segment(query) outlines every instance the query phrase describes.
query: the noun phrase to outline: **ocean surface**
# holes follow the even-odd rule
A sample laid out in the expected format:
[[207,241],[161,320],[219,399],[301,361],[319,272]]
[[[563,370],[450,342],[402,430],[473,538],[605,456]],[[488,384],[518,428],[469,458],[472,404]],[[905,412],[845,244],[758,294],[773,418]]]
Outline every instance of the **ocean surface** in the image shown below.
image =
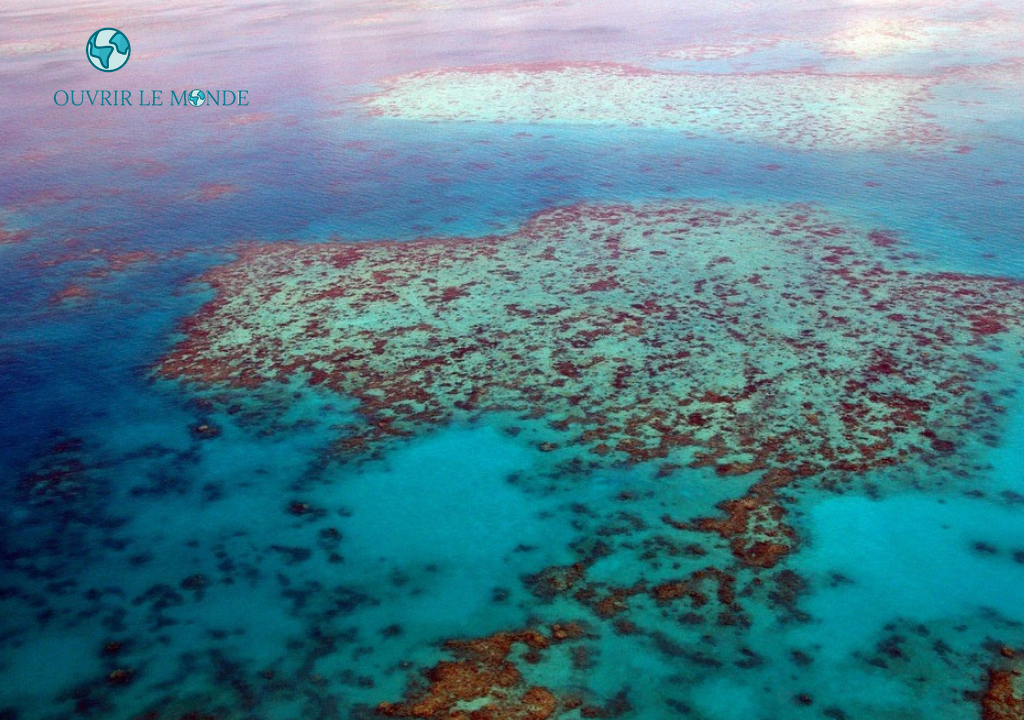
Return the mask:
[[[640,2],[564,0],[210,4],[96,1],[78,6],[14,1],[0,15],[0,720],[255,720],[401,717],[467,719],[623,718],[924,720],[1024,718],[1024,10],[1015,2]],[[116,73],[97,73],[82,54],[91,32],[116,26],[131,40],[131,61]],[[169,106],[170,90],[248,90],[249,106]],[[130,89],[135,106],[57,106],[55,92]],[[164,107],[137,106],[149,89],[163,89]]]

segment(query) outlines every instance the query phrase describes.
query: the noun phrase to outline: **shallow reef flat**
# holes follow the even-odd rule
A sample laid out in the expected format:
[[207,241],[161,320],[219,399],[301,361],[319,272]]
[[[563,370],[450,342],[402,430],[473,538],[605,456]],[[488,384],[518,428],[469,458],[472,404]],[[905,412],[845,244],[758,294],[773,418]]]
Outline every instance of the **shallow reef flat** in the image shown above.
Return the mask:
[[[642,205],[576,205],[540,213],[513,234],[479,238],[429,238],[403,243],[246,246],[238,259],[205,275],[217,295],[182,326],[184,337],[157,366],[158,375],[212,388],[230,386],[247,392],[295,380],[357,398],[359,419],[340,426],[332,457],[345,464],[376,456],[436,427],[485,420],[550,459],[523,487],[569,487],[581,499],[589,477],[647,467],[649,482],[624,486],[613,499],[573,505],[580,536],[565,549],[572,560],[523,576],[528,623],[489,635],[454,639],[442,648],[451,656],[411,676],[405,699],[380,702],[373,712],[393,717],[450,718],[649,717],[652,711],[722,719],[745,707],[777,717],[824,711],[826,717],[964,717],[1017,696],[1002,666],[1016,656],[1011,648],[980,647],[988,633],[1017,637],[1001,619],[944,629],[941,612],[928,626],[907,621],[905,603],[863,618],[865,648],[827,651],[850,619],[803,609],[811,585],[827,601],[829,587],[859,586],[857,570],[836,571],[828,527],[871,522],[887,529],[894,515],[936,530],[907,542],[947,542],[931,505],[829,505],[829,497],[947,491],[969,497],[1001,432],[1024,350],[1020,313],[1024,282],[931,270],[886,230],[859,227],[816,206],[698,202]],[[997,559],[993,577],[1018,577],[1014,560]],[[910,699],[903,696],[916,677],[940,678]],[[974,612],[980,588],[949,612]],[[644,677],[628,687],[619,658]],[[992,687],[985,691],[977,677],[992,665]],[[962,531],[978,535],[988,520]],[[852,691],[841,675],[864,684]]]
[[679,466],[711,467],[722,477],[758,475],[759,480],[743,498],[724,507],[726,517],[700,520],[701,527],[732,539],[735,555],[751,565],[772,566],[793,542],[774,498],[779,490],[804,478],[863,472],[915,459],[936,460],[994,438],[1006,365],[1020,363],[1023,282],[914,269],[890,233],[844,226],[818,209],[805,206],[766,207],[678,202],[644,207],[578,205],[541,213],[514,234],[476,239],[427,239],[406,243],[250,246],[239,260],[205,276],[219,294],[183,327],[187,336],[158,366],[164,377],[249,387],[296,376],[358,399],[365,424],[350,426],[338,445],[341,452],[373,452],[379,442],[492,411],[546,420],[559,435],[540,449],[574,448],[573,466],[583,470],[656,460],[666,475]]
[[803,47],[819,52],[823,58],[841,58],[863,61],[884,58],[942,53],[978,53],[983,56],[996,57],[1010,55],[1019,49],[1021,24],[1011,13],[991,8],[982,15],[943,20],[924,14],[916,15],[901,6],[897,14],[882,12],[852,13],[836,28],[827,30],[815,29],[805,33],[796,32],[765,34],[750,33],[724,38],[717,44],[694,44],[659,53],[663,57],[695,62],[740,57],[784,44]]
[[989,17],[956,21],[942,21],[930,18],[909,16],[889,17],[868,16],[854,20],[849,26],[828,34],[816,40],[825,54],[863,59],[896,55],[933,53],[943,50],[993,50],[995,44],[1007,45],[1014,40],[1013,31],[1020,28],[1006,17]]
[[548,63],[448,69],[410,74],[390,79],[381,93],[362,99],[370,113],[383,116],[422,120],[540,123],[547,122],[632,126],[676,131],[696,137],[720,136],[804,149],[849,150],[926,147],[943,142],[946,133],[921,110],[937,78],[879,74],[829,74],[806,70],[718,74],[660,71],[616,63]]

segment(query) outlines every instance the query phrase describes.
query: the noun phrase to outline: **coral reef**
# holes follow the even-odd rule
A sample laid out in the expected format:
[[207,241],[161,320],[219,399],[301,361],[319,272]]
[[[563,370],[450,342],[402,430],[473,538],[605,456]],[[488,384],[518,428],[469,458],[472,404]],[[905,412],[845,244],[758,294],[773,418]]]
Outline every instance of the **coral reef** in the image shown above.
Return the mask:
[[738,140],[758,141],[807,149],[872,149],[926,146],[944,141],[944,133],[920,109],[936,79],[906,76],[871,74],[843,75],[805,71],[715,74],[662,72],[640,67],[609,63],[544,63],[449,69],[417,73],[390,79],[382,92],[362,100],[373,114],[409,119],[502,122],[558,122],[631,126],[664,129],[702,137],[722,135]]
[[987,671],[987,684],[981,699],[982,716],[984,720],[1018,720],[1024,716],[1024,657],[1014,649],[1003,646],[1000,652],[1000,661]]
[[[579,639],[585,632],[578,623],[554,623],[546,632],[536,629],[497,633],[483,638],[447,641],[445,648],[457,657],[452,661],[442,661],[426,672],[427,686],[424,690],[411,685],[407,700],[399,703],[383,702],[376,709],[381,716],[403,718],[433,718],[439,720],[544,720],[555,716],[559,711],[580,708],[582,713],[597,710],[596,706],[584,705],[582,698],[567,694],[560,698],[549,688],[528,684],[516,667],[513,656],[517,650],[526,650],[522,662],[539,663],[541,653],[552,645]],[[604,714],[583,715],[586,717],[610,717]]]
[[298,376],[358,399],[365,423],[348,427],[338,452],[347,457],[378,451],[387,439],[409,436],[428,427],[492,411],[523,418],[545,418],[560,440],[538,443],[540,450],[574,449],[578,470],[658,460],[668,474],[673,466],[708,467],[724,480],[749,475],[756,480],[743,496],[722,503],[717,518],[665,518],[670,526],[720,534],[730,542],[734,556],[752,567],[772,567],[796,542],[782,502],[787,489],[809,482],[834,486],[853,475],[919,458],[931,463],[984,438],[999,414],[1000,367],[1020,362],[1022,282],[916,269],[891,233],[848,226],[815,208],[675,203],[643,207],[579,205],[541,213],[514,234],[473,239],[426,239],[407,243],[279,245],[245,249],[239,259],[206,275],[218,295],[185,323],[183,339],[157,367],[163,377],[249,388]]

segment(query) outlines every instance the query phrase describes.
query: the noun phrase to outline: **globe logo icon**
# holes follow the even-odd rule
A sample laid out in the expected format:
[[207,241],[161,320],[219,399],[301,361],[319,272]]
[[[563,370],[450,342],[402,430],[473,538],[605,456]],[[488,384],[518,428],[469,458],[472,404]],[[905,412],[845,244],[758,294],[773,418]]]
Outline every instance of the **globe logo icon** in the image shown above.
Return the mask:
[[188,103],[194,107],[198,107],[204,104],[206,100],[206,97],[204,91],[199,89],[193,89],[188,96]]
[[130,54],[130,44],[126,36],[120,31],[114,28],[103,28],[93,33],[88,40],[86,51],[89,62],[97,69],[104,72],[114,72],[124,66],[128,61]]

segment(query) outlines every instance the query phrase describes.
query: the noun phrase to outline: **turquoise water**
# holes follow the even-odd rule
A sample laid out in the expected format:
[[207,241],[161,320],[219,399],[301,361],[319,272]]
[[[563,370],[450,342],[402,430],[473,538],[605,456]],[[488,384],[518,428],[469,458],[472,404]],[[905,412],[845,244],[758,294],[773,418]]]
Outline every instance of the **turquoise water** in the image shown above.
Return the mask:
[[[601,590],[734,563],[724,538],[686,530],[666,541],[664,515],[681,520],[714,515],[717,503],[741,496],[756,477],[722,480],[707,468],[680,468],[665,481],[656,462],[573,470],[571,448],[549,453],[538,446],[561,437],[540,418],[514,420],[492,413],[389,442],[372,457],[346,456],[337,443],[359,411],[357,400],[294,381],[245,390],[158,379],[155,366],[182,337],[182,323],[216,295],[196,279],[238,256],[240,244],[407,241],[426,236],[478,238],[513,231],[539,211],[580,202],[621,204],[683,198],[764,203],[812,203],[855,225],[892,230],[926,269],[1024,279],[1020,89],[990,81],[940,87],[925,108],[971,151],[810,151],[648,129],[547,123],[430,123],[367,116],[353,101],[396,73],[501,62],[596,60],[727,74],[817,65],[826,72],[927,74],[1021,61],[1019,44],[973,37],[974,48],[865,59],[825,57],[807,39],[856,17],[900,12],[865,6],[844,9],[717,4],[680,10],[665,2],[635,11],[609,3],[538,3],[534,10],[346,3],[334,8],[220,7],[214,20],[194,8],[92,6],[68,26],[59,7],[9,7],[0,12],[5,141],[0,148],[0,229],[25,232],[0,252],[0,719],[113,718],[373,718],[378,702],[396,701],[447,653],[443,642],[576,619],[589,624],[584,654],[554,647],[540,664],[516,664],[528,682],[607,703],[621,692],[628,702],[605,712],[631,718],[976,718],[995,646],[1024,647],[1024,422],[1019,365],[994,372],[1006,390],[995,434],[950,464],[875,470],[834,492],[798,488],[787,501],[801,546],[772,570],[735,569],[746,621],[698,624],[638,593],[623,616],[643,629],[628,633],[565,594],[544,598],[529,578],[590,557],[587,579]],[[53,89],[99,82],[79,55],[89,32],[112,21],[133,41],[126,87],[221,81],[250,86],[255,118],[125,114],[98,107],[73,115],[51,105]],[[675,47],[753,35],[786,40],[746,56],[693,64],[658,56]],[[990,16],[997,27],[1020,28],[1019,8],[935,3],[914,10],[916,17],[946,22]],[[269,59],[300,29],[309,40],[309,62],[298,72]],[[769,591],[784,570],[801,579],[786,601]],[[580,709],[562,705],[557,717],[580,718]],[[55,298],[71,286],[84,297]],[[27,40],[45,47],[19,55]]]

